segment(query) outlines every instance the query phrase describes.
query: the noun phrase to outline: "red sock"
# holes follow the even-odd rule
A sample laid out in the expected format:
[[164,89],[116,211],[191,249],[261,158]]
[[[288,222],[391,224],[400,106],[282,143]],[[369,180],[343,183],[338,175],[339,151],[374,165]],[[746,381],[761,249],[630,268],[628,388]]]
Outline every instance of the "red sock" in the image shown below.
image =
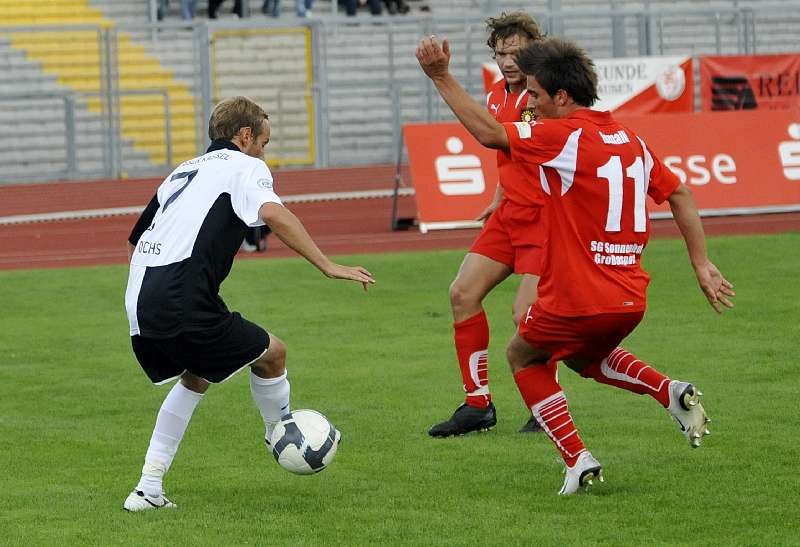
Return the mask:
[[581,376],[593,378],[597,382],[615,386],[639,394],[647,394],[656,399],[662,406],[667,407],[669,403],[669,395],[668,390],[670,379],[637,358],[622,347],[617,347],[608,357],[598,362],[592,363],[581,372]]
[[568,466],[573,467],[580,453],[585,452],[585,446],[576,429],[568,409],[566,399],[560,386],[555,379],[554,364],[530,366],[515,373],[514,378],[527,407],[531,409],[533,415],[559,451]]
[[454,337],[456,350],[464,387],[467,394],[465,402],[469,405],[480,408],[486,408],[492,400],[488,385],[488,361],[489,327],[485,313],[482,311],[477,314],[459,323],[454,323]]

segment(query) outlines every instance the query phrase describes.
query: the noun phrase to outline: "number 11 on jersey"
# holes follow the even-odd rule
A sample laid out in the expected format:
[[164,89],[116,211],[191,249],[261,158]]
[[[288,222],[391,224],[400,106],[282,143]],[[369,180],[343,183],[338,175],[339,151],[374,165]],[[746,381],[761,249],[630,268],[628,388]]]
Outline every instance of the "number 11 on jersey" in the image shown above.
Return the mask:
[[[614,155],[609,158],[608,162],[597,169],[597,177],[608,180],[609,196],[609,203],[605,231],[610,232],[621,232],[621,221],[624,195],[622,162],[620,156]],[[637,155],[634,160],[625,170],[625,174],[634,181],[634,232],[645,232],[647,224],[646,198],[647,186],[643,159]]]

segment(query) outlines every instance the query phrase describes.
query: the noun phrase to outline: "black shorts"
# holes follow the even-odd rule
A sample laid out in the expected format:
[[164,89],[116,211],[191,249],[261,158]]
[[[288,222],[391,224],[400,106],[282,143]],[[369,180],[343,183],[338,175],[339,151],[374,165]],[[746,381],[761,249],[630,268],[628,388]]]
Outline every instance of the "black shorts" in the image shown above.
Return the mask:
[[211,330],[184,332],[174,337],[164,339],[148,338],[137,335],[131,337],[133,350],[139,363],[151,381],[156,384],[162,384],[179,376],[187,371],[212,383],[222,382],[260,357],[269,348],[269,336],[265,330],[234,312],[224,326]]

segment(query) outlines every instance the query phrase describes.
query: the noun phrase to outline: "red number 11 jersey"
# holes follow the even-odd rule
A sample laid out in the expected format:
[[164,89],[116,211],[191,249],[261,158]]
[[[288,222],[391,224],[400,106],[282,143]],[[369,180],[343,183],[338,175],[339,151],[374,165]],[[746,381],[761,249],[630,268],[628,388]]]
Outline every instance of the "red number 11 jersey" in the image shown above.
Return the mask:
[[641,255],[648,241],[650,226],[646,204],[648,194],[657,204],[663,202],[680,184],[678,178],[658,160],[636,134],[616,122],[609,113],[580,109],[566,118],[504,124],[509,140],[513,160],[529,173],[525,183],[539,182],[549,200],[550,224],[546,256],[540,283],[537,305],[547,312],[564,316],[577,316],[645,310],[649,276],[641,266]]

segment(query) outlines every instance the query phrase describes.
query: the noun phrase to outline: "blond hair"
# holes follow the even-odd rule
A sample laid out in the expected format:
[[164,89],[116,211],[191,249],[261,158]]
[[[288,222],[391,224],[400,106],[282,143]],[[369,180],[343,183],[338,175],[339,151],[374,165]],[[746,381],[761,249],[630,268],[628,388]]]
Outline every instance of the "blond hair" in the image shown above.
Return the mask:
[[217,104],[209,120],[208,135],[211,140],[225,139],[230,140],[244,127],[251,127],[254,137],[258,136],[262,130],[263,120],[269,120],[267,113],[259,106],[248,98],[241,96],[226,99]]

